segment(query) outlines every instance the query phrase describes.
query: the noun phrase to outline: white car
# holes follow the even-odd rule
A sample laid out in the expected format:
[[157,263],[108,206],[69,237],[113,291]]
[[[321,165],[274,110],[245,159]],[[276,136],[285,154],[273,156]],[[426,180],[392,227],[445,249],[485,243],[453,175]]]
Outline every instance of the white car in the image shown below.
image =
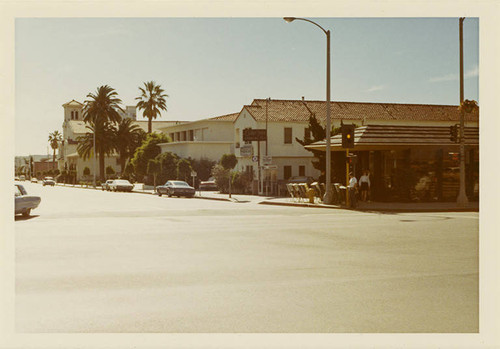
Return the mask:
[[54,181],[53,177],[45,177],[42,182],[44,187],[45,186],[48,185],[53,186],[55,185],[55,181]]
[[115,179],[117,180],[113,180],[109,185],[110,190],[113,191],[126,191],[130,192],[133,188],[135,186],[128,181],[129,180],[119,179]]
[[21,214],[26,217],[30,215],[32,209],[37,208],[41,201],[41,198],[37,196],[32,196],[28,195],[28,194],[23,186],[19,184],[15,184],[15,214]]

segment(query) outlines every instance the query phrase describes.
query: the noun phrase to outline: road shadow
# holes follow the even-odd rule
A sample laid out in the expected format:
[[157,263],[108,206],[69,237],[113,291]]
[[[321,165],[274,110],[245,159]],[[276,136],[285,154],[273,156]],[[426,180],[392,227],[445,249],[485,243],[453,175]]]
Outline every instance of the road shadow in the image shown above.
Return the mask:
[[24,221],[39,217],[39,215],[33,215],[27,216],[19,215],[15,215],[15,221]]

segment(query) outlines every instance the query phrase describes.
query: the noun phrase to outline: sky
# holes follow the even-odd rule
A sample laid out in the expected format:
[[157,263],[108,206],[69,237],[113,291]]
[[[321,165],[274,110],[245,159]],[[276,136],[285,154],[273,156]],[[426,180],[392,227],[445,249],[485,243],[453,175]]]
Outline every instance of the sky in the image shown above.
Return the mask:
[[[326,100],[326,36],[320,29],[304,21],[286,22],[281,18],[18,18],[15,22],[15,155],[43,154],[52,153],[47,141],[49,133],[58,130],[62,132],[63,104],[74,99],[81,102],[101,85],[109,85],[116,90],[124,105],[136,105],[139,88],[144,82],[152,80],[161,85],[167,94],[167,109],[158,120],[196,120],[237,112],[257,98]],[[331,32],[331,100],[337,101],[459,105],[459,18],[309,18]],[[479,101],[478,87],[479,63],[479,18],[467,18],[464,22],[464,52],[465,98]],[[142,119],[142,113],[138,111],[138,119]]]

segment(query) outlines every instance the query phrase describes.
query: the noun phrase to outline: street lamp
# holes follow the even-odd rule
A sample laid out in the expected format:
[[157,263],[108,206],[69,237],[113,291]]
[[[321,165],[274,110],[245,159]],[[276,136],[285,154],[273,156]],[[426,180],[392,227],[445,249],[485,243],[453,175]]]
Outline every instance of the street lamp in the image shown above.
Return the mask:
[[318,27],[326,34],[327,44],[327,50],[326,81],[326,175],[326,192],[322,201],[326,204],[331,204],[332,200],[331,189],[331,150],[330,152],[331,144],[331,127],[330,94],[330,30],[326,30],[318,24],[310,20],[302,18],[288,17],[283,18],[287,23],[291,23],[295,20],[300,20],[308,22],[313,24]]

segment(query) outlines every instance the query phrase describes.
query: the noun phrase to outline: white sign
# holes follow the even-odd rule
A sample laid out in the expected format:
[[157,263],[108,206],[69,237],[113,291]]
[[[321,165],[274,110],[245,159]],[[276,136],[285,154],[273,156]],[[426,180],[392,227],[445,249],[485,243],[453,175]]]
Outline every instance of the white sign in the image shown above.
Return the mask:
[[240,147],[240,156],[244,156],[244,157],[248,156],[252,156],[253,150],[253,148],[251,144],[246,144]]
[[264,168],[262,169],[269,170],[277,170],[278,166],[276,165],[267,165],[262,167]]
[[258,162],[258,156],[253,156],[252,159],[253,162]]
[[191,174],[192,177],[196,177],[197,175],[198,174],[194,171],[192,171]]
[[266,165],[270,165],[272,162],[272,156],[266,155],[264,156],[263,157],[263,164]]

